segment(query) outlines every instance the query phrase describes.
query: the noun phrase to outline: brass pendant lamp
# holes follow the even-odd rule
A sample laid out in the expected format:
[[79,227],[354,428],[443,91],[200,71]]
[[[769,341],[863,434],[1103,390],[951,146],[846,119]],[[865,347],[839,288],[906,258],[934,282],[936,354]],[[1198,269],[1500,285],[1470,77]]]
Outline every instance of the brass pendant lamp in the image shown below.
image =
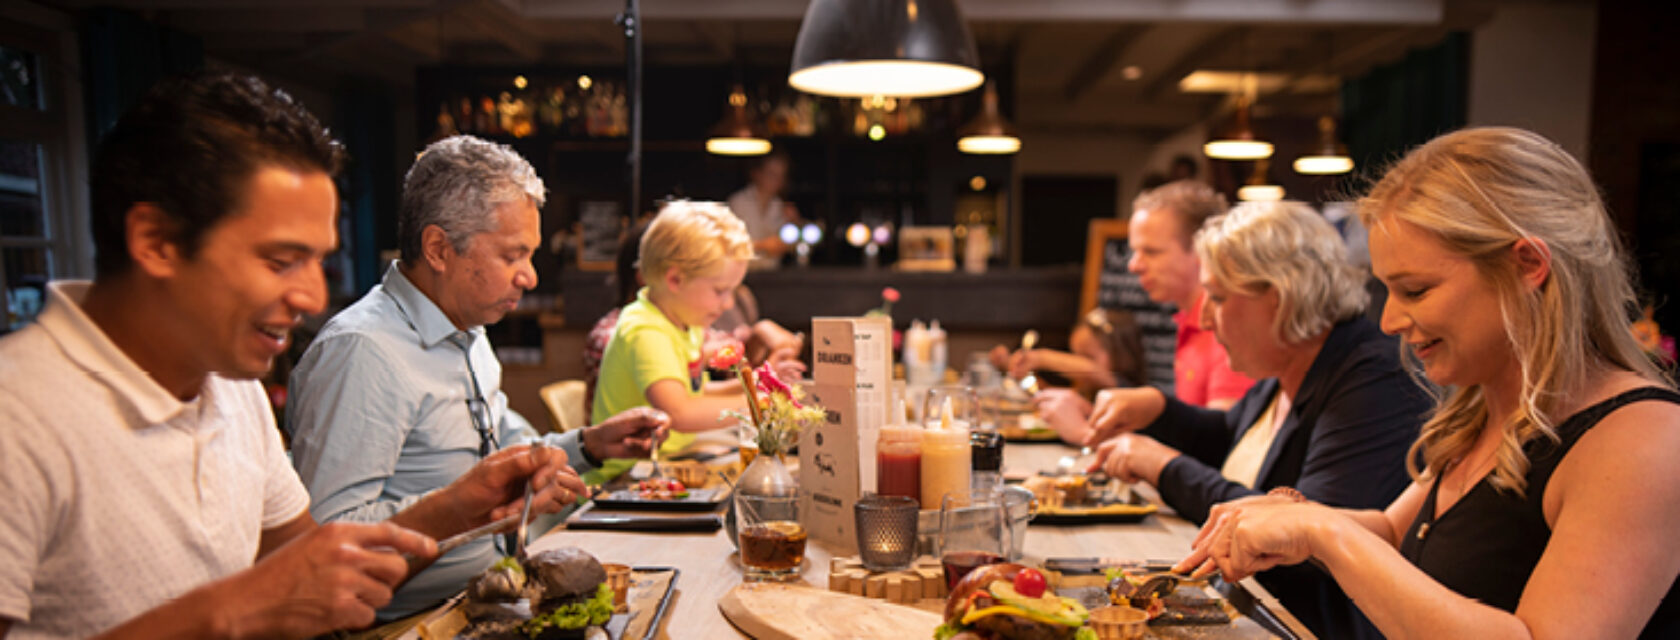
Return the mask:
[[1294,171],[1302,174],[1319,175],[1331,175],[1347,173],[1353,169],[1354,164],[1345,147],[1337,141],[1335,132],[1336,128],[1335,119],[1328,114],[1318,118],[1319,142],[1316,154],[1298,157],[1293,164]]
[[1015,128],[1003,118],[999,110],[995,82],[988,81],[982,99],[982,112],[959,131],[958,149],[964,153],[977,154],[1012,154],[1018,152],[1022,145]]
[[1252,172],[1246,184],[1238,190],[1238,198],[1242,201],[1275,201],[1282,200],[1286,193],[1282,186],[1269,183],[1268,175],[1270,159],[1262,158],[1254,161]]
[[755,156],[769,153],[772,147],[762,124],[752,117],[747,107],[747,99],[741,84],[736,84],[729,95],[728,102],[723,119],[711,129],[706,145],[707,151],[714,154],[737,156]]
[[1245,93],[1238,100],[1233,126],[1225,135],[1204,144],[1204,154],[1211,158],[1226,160],[1256,160],[1268,158],[1273,154],[1273,144],[1257,138],[1250,123],[1252,98]]

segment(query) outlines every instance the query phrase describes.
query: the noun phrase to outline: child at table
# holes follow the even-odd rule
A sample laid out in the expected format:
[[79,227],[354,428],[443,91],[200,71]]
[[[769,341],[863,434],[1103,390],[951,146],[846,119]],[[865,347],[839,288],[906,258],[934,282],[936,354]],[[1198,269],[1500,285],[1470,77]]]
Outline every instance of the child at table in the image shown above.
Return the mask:
[[[649,225],[640,243],[640,274],[646,284],[620,312],[617,324],[603,354],[592,409],[594,416],[608,416],[644,404],[664,411],[671,416],[671,434],[660,451],[669,455],[693,441],[692,434],[729,425],[722,415],[725,410],[747,411],[746,400],[738,381],[710,381],[705,373],[703,348],[706,328],[734,305],[734,291],[741,283],[754,250],[741,220],[719,203],[677,201],[667,204]],[[634,461],[612,460],[585,480],[602,481],[623,472]],[[796,380],[803,365],[794,360],[777,371]]]

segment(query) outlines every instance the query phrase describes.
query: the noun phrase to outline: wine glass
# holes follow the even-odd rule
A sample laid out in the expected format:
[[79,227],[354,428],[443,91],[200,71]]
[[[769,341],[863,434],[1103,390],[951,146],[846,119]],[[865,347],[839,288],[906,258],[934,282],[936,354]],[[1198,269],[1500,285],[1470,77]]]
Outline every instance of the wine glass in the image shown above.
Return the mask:
[[978,395],[974,388],[966,385],[940,385],[932,387],[928,390],[923,402],[921,415],[923,428],[940,428],[943,417],[943,407],[948,400],[952,411],[952,429],[975,429],[980,423],[980,404]]

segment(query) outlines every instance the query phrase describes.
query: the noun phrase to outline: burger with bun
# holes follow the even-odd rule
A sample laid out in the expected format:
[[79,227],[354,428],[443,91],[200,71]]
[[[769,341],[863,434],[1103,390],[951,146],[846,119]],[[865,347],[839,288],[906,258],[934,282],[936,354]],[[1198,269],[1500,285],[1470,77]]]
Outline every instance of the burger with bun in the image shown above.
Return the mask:
[[969,573],[952,590],[946,604],[943,623],[936,630],[934,640],[1096,640],[1096,634],[1086,625],[1088,611],[1074,599],[1058,596],[1048,589],[1044,574],[1038,570],[1013,563],[983,565]]

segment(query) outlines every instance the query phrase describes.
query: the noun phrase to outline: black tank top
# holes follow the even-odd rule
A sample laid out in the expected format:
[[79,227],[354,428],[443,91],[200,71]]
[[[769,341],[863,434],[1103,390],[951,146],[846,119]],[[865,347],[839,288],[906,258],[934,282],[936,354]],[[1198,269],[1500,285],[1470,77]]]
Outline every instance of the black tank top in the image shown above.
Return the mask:
[[[1556,467],[1581,436],[1613,410],[1641,400],[1659,400],[1680,404],[1680,393],[1654,386],[1627,391],[1575,414],[1557,428],[1561,443],[1542,438],[1530,442],[1523,448],[1530,462],[1525,498],[1496,489],[1485,477],[1439,517],[1435,517],[1440,479],[1439,475],[1402,541],[1400,553],[1428,575],[1460,594],[1513,613],[1528,579],[1548,543],[1551,531],[1544,518],[1542,503],[1546,486]],[[1640,638],[1680,638],[1680,582],[1672,586],[1643,631]]]

